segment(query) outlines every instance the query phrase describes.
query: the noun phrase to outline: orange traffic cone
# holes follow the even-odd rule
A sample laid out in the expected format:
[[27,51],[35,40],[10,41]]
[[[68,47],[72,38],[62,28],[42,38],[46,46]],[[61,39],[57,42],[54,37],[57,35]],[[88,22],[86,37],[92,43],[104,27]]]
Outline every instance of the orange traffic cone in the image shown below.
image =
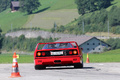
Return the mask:
[[90,63],[88,55],[88,52],[87,54],[87,58],[86,63]]
[[11,76],[9,77],[13,78],[17,77],[21,77],[18,69],[17,57],[15,52],[14,51],[13,58],[12,71]]

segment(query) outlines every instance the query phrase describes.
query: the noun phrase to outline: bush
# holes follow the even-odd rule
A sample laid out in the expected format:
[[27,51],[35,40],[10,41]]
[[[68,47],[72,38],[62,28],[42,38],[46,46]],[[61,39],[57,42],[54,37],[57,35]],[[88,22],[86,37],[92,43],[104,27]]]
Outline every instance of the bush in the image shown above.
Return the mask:
[[115,39],[111,38],[112,39],[108,39],[106,42],[111,45],[111,49],[120,49],[120,39],[119,38]]
[[50,39],[44,39],[39,36],[40,37],[35,38],[31,38],[29,39],[24,37],[26,36],[22,35],[19,37],[17,37],[13,38],[9,36],[10,37],[4,37],[3,41],[2,45],[3,43],[2,50],[10,51],[14,50],[23,51],[34,51],[37,44],[38,43],[51,42],[55,41],[57,39],[48,38]]
[[120,25],[120,16],[119,18],[120,14],[119,16],[120,12],[120,8],[119,8],[115,6],[113,6],[109,13],[110,26],[116,26]]

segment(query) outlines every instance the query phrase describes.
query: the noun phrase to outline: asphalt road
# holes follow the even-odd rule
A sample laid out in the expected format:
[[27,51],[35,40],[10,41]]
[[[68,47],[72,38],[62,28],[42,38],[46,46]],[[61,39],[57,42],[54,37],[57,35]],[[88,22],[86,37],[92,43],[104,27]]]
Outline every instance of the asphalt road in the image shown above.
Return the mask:
[[12,70],[12,64],[0,64],[0,80],[120,80],[120,63],[90,63],[86,64],[85,62],[84,67],[85,68],[79,69],[74,69],[74,67],[73,66],[69,66],[65,67],[67,66],[57,67],[47,67],[47,69],[43,70],[35,70],[34,68],[34,64],[32,63],[28,64],[19,64],[19,69],[20,75],[23,77],[15,78],[10,78]]

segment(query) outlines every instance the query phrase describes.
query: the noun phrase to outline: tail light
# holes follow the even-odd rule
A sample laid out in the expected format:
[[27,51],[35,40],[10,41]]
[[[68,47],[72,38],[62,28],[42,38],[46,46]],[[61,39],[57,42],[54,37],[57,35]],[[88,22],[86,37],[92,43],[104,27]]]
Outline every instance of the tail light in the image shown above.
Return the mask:
[[74,49],[73,54],[76,55],[77,53],[76,49],[75,51]]
[[69,51],[69,54],[72,55],[72,51]]
[[41,56],[41,52],[37,52],[37,56],[40,57]]
[[42,52],[42,56],[45,56],[45,52]]
[[78,54],[77,50],[71,50],[70,52],[69,50],[69,55],[77,55]]
[[37,52],[36,55],[38,57],[42,57],[46,56],[46,53],[44,52]]

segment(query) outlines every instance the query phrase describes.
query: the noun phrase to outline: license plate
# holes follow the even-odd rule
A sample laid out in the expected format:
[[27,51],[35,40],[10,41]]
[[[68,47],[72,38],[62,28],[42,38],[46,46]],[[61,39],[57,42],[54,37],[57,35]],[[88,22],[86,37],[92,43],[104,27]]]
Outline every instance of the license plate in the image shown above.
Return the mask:
[[63,51],[59,51],[61,52],[51,52],[51,55],[63,55]]

